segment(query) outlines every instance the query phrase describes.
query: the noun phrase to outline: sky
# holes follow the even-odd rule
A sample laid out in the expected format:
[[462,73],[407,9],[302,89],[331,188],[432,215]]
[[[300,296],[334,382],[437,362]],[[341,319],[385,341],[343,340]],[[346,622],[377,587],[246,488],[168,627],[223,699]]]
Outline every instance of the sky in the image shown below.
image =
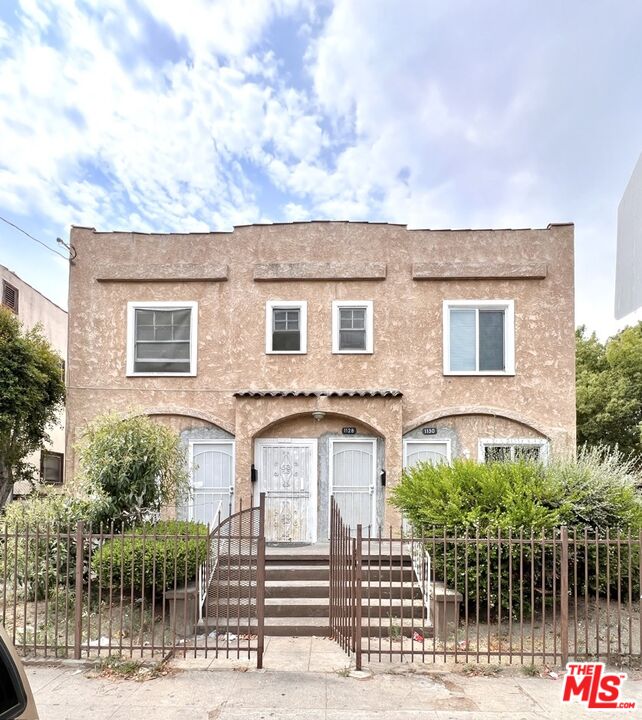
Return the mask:
[[[238,224],[316,219],[390,221],[416,228],[546,227],[551,221],[576,223],[576,321],[606,337],[639,317],[613,320],[617,206],[642,148],[642,4],[637,0],[335,0],[0,0],[0,215],[55,248],[57,236],[67,240],[71,224],[94,226],[99,230],[180,231],[228,230]],[[0,261],[65,308],[67,293],[67,262],[0,221]]]

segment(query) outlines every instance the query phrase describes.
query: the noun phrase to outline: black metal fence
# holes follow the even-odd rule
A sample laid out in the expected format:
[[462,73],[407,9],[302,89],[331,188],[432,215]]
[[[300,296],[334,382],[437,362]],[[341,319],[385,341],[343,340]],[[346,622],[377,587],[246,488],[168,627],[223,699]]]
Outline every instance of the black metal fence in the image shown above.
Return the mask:
[[360,527],[352,535],[333,505],[330,556],[331,578],[331,624],[334,635],[345,649],[370,661],[395,661],[534,664],[565,665],[568,660],[600,660],[623,665],[639,665],[642,642],[640,606],[642,535],[608,531],[572,531],[562,528],[539,534],[524,531],[458,535],[434,529],[419,536],[390,528],[384,537],[360,537]]
[[200,654],[241,658],[256,655],[258,668],[262,666],[265,582],[264,496],[258,505],[244,508],[220,521],[214,529],[185,524],[185,531],[158,533],[153,526],[132,527],[120,532],[79,522],[75,527],[43,526],[0,527],[0,618],[17,648],[25,655],[84,658],[114,655],[145,658],[164,658],[171,654],[185,657]]

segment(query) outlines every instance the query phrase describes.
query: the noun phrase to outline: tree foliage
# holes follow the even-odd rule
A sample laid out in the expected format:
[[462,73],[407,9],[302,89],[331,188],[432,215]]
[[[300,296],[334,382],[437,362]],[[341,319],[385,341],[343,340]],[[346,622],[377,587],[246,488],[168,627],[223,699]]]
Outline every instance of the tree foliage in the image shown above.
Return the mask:
[[116,414],[108,414],[100,417],[88,427],[77,448],[81,467],[80,480],[88,493],[97,493],[102,496],[96,511],[96,521],[108,524],[113,523],[118,527],[144,522],[157,516],[163,506],[184,498],[190,490],[185,453],[177,434],[165,426],[154,422],[146,416],[122,417]]
[[4,504],[14,482],[20,479],[33,479],[34,468],[25,461],[28,455],[37,450],[49,439],[48,430],[56,421],[56,414],[62,407],[65,391],[61,368],[61,358],[44,337],[39,327],[25,331],[16,315],[4,307],[0,307],[0,507]]
[[618,447],[624,453],[635,457],[638,461],[642,460],[642,323],[628,327],[603,343],[594,334],[588,335],[583,325],[576,332],[577,441],[579,445]]

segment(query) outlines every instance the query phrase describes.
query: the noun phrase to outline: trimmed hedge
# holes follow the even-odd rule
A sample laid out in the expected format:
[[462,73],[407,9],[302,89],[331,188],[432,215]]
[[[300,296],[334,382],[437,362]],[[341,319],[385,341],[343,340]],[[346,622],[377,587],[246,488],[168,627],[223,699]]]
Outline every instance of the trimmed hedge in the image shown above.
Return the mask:
[[157,594],[166,589],[184,587],[185,583],[195,580],[198,569],[205,559],[207,551],[207,525],[195,522],[171,520],[145,524],[105,542],[93,551],[91,566],[95,578],[102,579],[103,586],[108,584],[110,577],[112,588],[132,589],[149,594],[154,589]]

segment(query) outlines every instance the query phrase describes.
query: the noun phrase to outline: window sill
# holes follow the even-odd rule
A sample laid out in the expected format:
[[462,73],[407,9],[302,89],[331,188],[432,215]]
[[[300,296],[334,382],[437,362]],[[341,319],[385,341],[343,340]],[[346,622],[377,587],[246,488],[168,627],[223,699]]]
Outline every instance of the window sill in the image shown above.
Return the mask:
[[374,350],[334,350],[333,348],[332,354],[339,355],[372,355]]
[[196,372],[183,373],[157,373],[149,372],[143,373],[127,372],[125,377],[194,377],[198,376]]
[[443,370],[443,376],[456,376],[465,377],[469,376],[474,377],[483,376],[494,377],[514,377],[516,373],[513,371],[453,371]]
[[308,351],[279,351],[267,350],[265,354],[268,355],[306,355]]

